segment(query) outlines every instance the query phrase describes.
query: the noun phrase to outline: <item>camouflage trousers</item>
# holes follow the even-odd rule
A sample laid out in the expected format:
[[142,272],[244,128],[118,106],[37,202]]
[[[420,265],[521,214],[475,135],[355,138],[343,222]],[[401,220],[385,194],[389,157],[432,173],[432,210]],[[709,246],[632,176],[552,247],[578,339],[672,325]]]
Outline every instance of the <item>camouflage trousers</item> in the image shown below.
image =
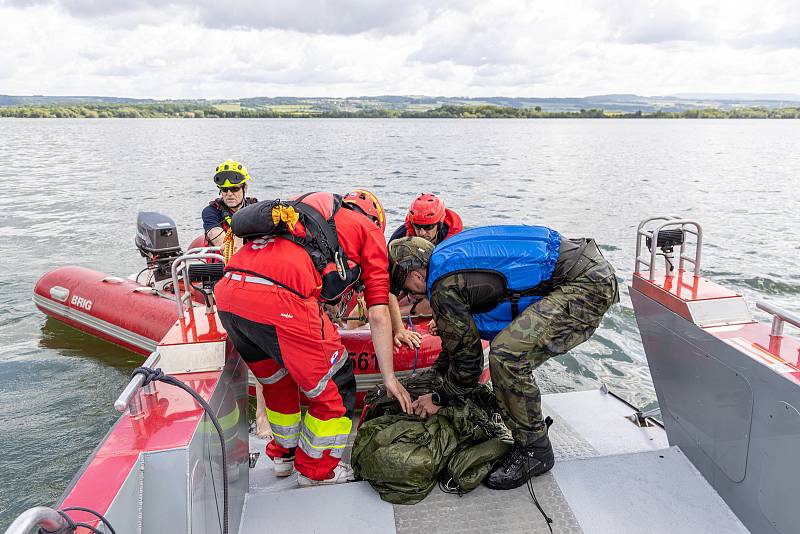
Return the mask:
[[614,268],[597,251],[588,262],[590,266],[572,280],[556,286],[551,292],[525,309],[503,330],[491,342],[489,361],[492,384],[504,421],[512,432],[515,442],[525,445],[533,442],[545,433],[541,404],[541,394],[532,372],[550,358],[565,353],[591,337],[608,308],[619,299]]

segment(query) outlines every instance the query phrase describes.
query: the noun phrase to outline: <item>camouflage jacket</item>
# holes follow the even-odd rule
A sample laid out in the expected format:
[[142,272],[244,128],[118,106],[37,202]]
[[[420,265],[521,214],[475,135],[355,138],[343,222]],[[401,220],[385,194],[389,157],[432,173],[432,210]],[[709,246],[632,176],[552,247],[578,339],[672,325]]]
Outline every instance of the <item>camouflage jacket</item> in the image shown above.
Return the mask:
[[492,308],[504,293],[503,282],[499,275],[479,272],[451,274],[436,282],[432,289],[430,302],[438,333],[442,342],[442,350],[433,367],[443,378],[443,384],[437,391],[445,404],[460,404],[465,396],[478,385],[480,376],[484,368],[484,354],[478,330],[471,313],[485,311]]

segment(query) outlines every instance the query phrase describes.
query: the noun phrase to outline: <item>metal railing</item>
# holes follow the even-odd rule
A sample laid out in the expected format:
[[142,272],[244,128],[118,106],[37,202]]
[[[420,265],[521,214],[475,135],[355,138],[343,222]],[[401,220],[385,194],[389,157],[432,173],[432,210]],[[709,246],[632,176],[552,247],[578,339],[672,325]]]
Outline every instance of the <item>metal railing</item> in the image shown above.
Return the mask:
[[[189,260],[196,260],[215,259],[224,262],[224,257],[219,253],[220,247],[203,247],[186,250],[187,252],[175,259],[171,267],[172,280],[174,295],[177,307],[177,315],[180,320],[185,318],[184,302],[187,301],[191,302],[192,296],[189,275]],[[183,287],[185,291],[181,291],[180,279],[182,276],[184,284]]]
[[800,329],[800,315],[781,308],[763,301],[757,301],[755,306],[759,309],[773,316],[773,319],[770,336],[782,336],[783,334],[784,323],[788,323]]
[[34,528],[42,528],[48,531],[57,531],[68,526],[63,517],[55,510],[48,507],[39,506],[31,508],[20,514],[14,522],[6,529],[5,534],[27,534]]
[[[637,232],[635,273],[640,273],[640,266],[645,265],[649,270],[649,281],[655,280],[656,258],[658,254],[658,241],[659,233],[666,228],[678,226],[685,236],[681,241],[679,255],[679,273],[684,271],[686,261],[693,265],[694,276],[699,276],[700,271],[703,233],[701,225],[695,221],[674,216],[658,216],[645,219],[638,225]],[[694,256],[687,255],[685,234],[694,235],[696,239],[695,244]],[[649,237],[651,242],[649,259],[642,257],[642,245]],[[646,229],[647,225],[654,221],[662,221],[651,230]]]
[[[131,417],[136,417],[142,413],[142,404],[140,392],[144,391],[144,394],[151,395],[155,393],[155,386],[153,382],[149,383],[143,388],[141,387],[145,377],[141,374],[136,374],[130,381],[124,389],[114,404],[114,408],[121,413],[129,408]],[[152,369],[157,365],[160,359],[160,355],[158,351],[154,351],[141,366]]]

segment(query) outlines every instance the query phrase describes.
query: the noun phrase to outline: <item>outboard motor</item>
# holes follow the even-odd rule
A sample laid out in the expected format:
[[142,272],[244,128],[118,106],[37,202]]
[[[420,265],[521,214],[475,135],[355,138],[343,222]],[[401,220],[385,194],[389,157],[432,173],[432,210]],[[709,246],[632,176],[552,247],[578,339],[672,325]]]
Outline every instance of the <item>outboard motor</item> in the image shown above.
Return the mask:
[[171,280],[171,266],[174,260],[182,254],[178,239],[176,224],[171,218],[156,212],[139,212],[137,219],[137,231],[135,243],[142,256],[147,260],[147,269],[151,274],[148,285],[153,285],[157,289],[162,289],[165,284]]

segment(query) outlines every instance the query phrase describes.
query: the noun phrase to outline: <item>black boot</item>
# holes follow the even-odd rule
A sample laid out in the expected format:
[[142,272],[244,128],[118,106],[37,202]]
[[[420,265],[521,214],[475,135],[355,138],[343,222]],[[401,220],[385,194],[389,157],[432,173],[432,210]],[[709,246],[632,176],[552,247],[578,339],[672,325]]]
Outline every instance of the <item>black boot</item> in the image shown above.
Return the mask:
[[510,452],[497,463],[484,480],[484,484],[491,489],[500,489],[504,490],[516,488],[522,486],[531,478],[546,473],[554,466],[554,456],[549,437],[545,434],[530,445],[525,446],[514,443]]

